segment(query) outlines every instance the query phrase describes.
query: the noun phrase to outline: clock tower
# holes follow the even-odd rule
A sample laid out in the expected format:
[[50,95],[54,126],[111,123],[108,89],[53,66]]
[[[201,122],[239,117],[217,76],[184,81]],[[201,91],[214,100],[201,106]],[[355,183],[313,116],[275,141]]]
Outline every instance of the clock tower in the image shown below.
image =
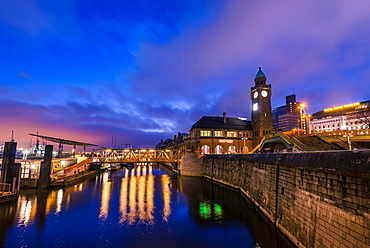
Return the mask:
[[273,126],[271,106],[271,84],[266,85],[266,76],[262,71],[260,66],[258,72],[254,80],[255,82],[255,86],[251,88],[252,110],[252,127],[253,131],[252,140],[252,144],[253,148],[257,146],[265,135],[273,132]]

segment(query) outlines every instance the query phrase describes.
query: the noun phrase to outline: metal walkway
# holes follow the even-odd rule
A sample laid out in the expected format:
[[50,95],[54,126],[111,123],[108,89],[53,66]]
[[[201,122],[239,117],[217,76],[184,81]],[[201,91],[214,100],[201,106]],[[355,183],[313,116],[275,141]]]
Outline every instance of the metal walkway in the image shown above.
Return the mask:
[[99,163],[144,163],[167,162],[178,162],[182,155],[184,155],[184,152],[177,150],[167,150],[145,149],[93,149],[93,153],[92,162]]

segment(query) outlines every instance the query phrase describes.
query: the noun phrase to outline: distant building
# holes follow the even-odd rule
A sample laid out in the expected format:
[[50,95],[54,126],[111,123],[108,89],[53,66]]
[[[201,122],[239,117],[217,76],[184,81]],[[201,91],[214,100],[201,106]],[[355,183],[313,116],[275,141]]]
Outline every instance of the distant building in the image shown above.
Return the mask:
[[309,129],[310,133],[330,132],[343,131],[360,131],[360,133],[366,130],[368,132],[370,124],[370,101],[363,101],[365,102],[360,102],[329,108],[323,110],[313,114],[310,119],[309,124]]
[[273,119],[274,131],[284,131],[282,132],[291,131],[297,129],[307,130],[306,118],[304,118],[306,113],[304,104],[296,101],[296,96],[297,95],[293,94],[286,97],[286,105],[278,107],[273,111],[272,116],[273,114]]

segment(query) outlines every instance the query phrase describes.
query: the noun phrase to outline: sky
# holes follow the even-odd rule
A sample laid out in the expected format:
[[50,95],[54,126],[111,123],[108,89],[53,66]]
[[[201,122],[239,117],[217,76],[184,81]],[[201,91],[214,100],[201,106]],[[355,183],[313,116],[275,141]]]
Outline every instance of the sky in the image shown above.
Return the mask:
[[267,78],[267,83],[272,85],[272,109],[285,104],[285,96],[295,93],[298,101],[307,103],[307,113],[311,114],[326,108],[370,99],[370,0],[279,0],[261,1],[253,0],[109,0],[0,0],[0,143],[11,140],[12,130],[19,147],[26,147],[36,142],[29,133],[68,139],[109,147],[122,148],[131,143],[135,148],[153,148],[162,139],[172,138],[179,132],[188,132],[192,125],[203,116],[222,116],[223,111],[230,117],[245,117],[250,119],[251,108],[250,89],[254,84],[254,78],[260,65]]

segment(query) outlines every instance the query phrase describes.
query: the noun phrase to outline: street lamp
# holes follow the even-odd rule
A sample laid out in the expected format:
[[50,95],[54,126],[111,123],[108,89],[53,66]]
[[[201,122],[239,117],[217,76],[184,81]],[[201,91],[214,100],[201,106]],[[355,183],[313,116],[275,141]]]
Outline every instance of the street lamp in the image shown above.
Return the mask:
[[347,141],[349,148],[349,150],[352,150],[352,145],[350,140],[350,136],[351,137],[355,136],[351,134],[347,134],[343,135],[343,137],[347,137]]
[[306,104],[302,103],[298,106],[298,108],[300,112],[300,120],[299,129],[302,129],[303,132],[303,117],[307,116],[306,115]]

